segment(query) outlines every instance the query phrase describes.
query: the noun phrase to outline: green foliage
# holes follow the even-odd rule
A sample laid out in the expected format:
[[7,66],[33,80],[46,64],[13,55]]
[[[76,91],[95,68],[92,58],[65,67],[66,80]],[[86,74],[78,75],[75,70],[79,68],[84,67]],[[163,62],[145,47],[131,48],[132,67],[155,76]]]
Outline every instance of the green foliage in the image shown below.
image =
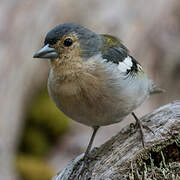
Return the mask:
[[58,135],[58,137],[66,131],[68,127],[68,118],[59,110],[51,99],[50,99],[48,94],[47,91],[41,91],[36,97],[34,103],[33,101],[29,109],[30,110],[28,113],[28,118],[34,126],[38,126],[40,128],[45,130],[51,136],[55,137],[55,139]]
[[32,102],[29,106],[27,113],[27,119],[25,123],[24,131],[20,145],[19,151],[22,152],[32,155],[43,157],[48,151],[50,147],[51,146],[59,139],[61,135],[66,132],[68,128],[69,122],[68,118],[62,113],[60,111],[55,105],[49,97],[47,91],[41,91],[33,98]]
[[19,145],[17,162],[17,169],[21,178],[24,180],[49,180],[54,173],[51,167],[44,160],[50,149],[56,142],[68,129],[69,125],[69,121],[67,117],[59,110],[49,97],[49,96],[46,90],[42,90],[33,98],[27,110],[27,114],[22,135],[22,138]]
[[47,135],[35,128],[28,128],[26,131],[24,138],[23,144],[24,150],[25,153],[26,151],[26,154],[30,154],[38,157],[42,157],[45,156],[48,151],[50,147],[50,143],[47,137]]
[[51,167],[47,164],[47,162],[36,158],[24,155],[21,155],[20,157],[19,155],[16,161],[16,166],[20,174],[22,179],[25,180],[48,180],[52,178],[52,177],[55,173]]

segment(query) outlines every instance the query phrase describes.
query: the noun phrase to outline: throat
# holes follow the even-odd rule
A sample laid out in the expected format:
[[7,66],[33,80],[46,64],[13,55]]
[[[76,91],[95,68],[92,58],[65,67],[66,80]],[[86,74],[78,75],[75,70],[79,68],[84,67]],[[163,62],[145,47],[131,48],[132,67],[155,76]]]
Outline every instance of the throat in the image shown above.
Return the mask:
[[62,81],[66,81],[70,82],[75,80],[82,74],[83,70],[83,64],[80,60],[76,59],[72,60],[68,59],[52,59],[54,60],[50,60],[50,67],[52,72],[55,79],[58,79]]

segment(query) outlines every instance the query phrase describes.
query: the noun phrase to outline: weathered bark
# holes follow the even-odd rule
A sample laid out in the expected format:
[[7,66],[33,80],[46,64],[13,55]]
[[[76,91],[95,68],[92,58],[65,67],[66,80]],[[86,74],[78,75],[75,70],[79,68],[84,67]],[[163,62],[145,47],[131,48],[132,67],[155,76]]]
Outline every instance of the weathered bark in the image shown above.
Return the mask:
[[124,179],[141,179],[144,175],[144,178],[149,180],[153,177],[157,179],[178,179],[180,175],[180,115],[180,101],[175,101],[160,108],[145,116],[141,118],[142,123],[147,126],[153,130],[154,134],[150,131],[144,129],[145,141],[145,148],[142,147],[139,131],[134,129],[133,133],[130,126],[123,128],[120,132],[98,148],[94,148],[90,154],[95,157],[89,161],[89,167],[85,169],[81,176],[79,176],[80,169],[82,166],[83,161],[82,160],[83,154],[78,157],[66,168],[53,178],[53,180],[80,179],[102,180],[117,179],[123,180]]

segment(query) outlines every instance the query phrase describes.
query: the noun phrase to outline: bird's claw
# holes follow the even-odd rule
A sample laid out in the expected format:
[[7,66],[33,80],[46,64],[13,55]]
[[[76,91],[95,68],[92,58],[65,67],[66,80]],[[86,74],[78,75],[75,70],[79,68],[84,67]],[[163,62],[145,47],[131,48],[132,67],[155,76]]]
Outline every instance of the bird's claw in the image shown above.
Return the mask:
[[144,138],[143,128],[150,131],[151,132],[155,135],[154,131],[150,128],[147,126],[142,124],[141,122],[133,112],[132,114],[136,121],[135,126],[132,122],[130,125],[130,128],[132,128],[132,124],[133,124],[134,128],[137,127],[139,127],[141,136],[142,143],[143,147],[145,147],[145,143]]
[[147,130],[151,132],[155,135],[154,131],[150,128],[147,126],[142,124],[142,127]]

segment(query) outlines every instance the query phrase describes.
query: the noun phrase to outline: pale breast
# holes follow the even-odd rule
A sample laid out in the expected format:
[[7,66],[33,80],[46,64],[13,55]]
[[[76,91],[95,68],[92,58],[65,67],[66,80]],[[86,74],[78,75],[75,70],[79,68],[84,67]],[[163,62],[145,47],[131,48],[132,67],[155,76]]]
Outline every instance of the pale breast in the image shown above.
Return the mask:
[[144,77],[140,78],[133,79],[128,80],[121,76],[117,76],[117,72],[113,72],[100,66],[99,69],[97,66],[95,71],[89,72],[85,72],[72,81],[59,81],[52,73],[51,71],[48,82],[48,86],[49,94],[56,104],[58,108],[62,111],[68,116],[74,120],[89,126],[100,126],[107,125],[119,122],[130,113],[146,99],[148,95],[148,83],[143,82]]
[[49,76],[48,85],[48,90],[51,97],[54,101],[59,109],[65,113],[68,116],[74,120],[87,125],[91,126],[112,124],[112,118],[115,118],[115,111],[117,111],[117,107],[115,108],[118,97],[112,99],[113,88],[107,86],[107,84],[101,81],[90,74],[85,73],[82,77],[72,82],[59,82],[51,75]]

